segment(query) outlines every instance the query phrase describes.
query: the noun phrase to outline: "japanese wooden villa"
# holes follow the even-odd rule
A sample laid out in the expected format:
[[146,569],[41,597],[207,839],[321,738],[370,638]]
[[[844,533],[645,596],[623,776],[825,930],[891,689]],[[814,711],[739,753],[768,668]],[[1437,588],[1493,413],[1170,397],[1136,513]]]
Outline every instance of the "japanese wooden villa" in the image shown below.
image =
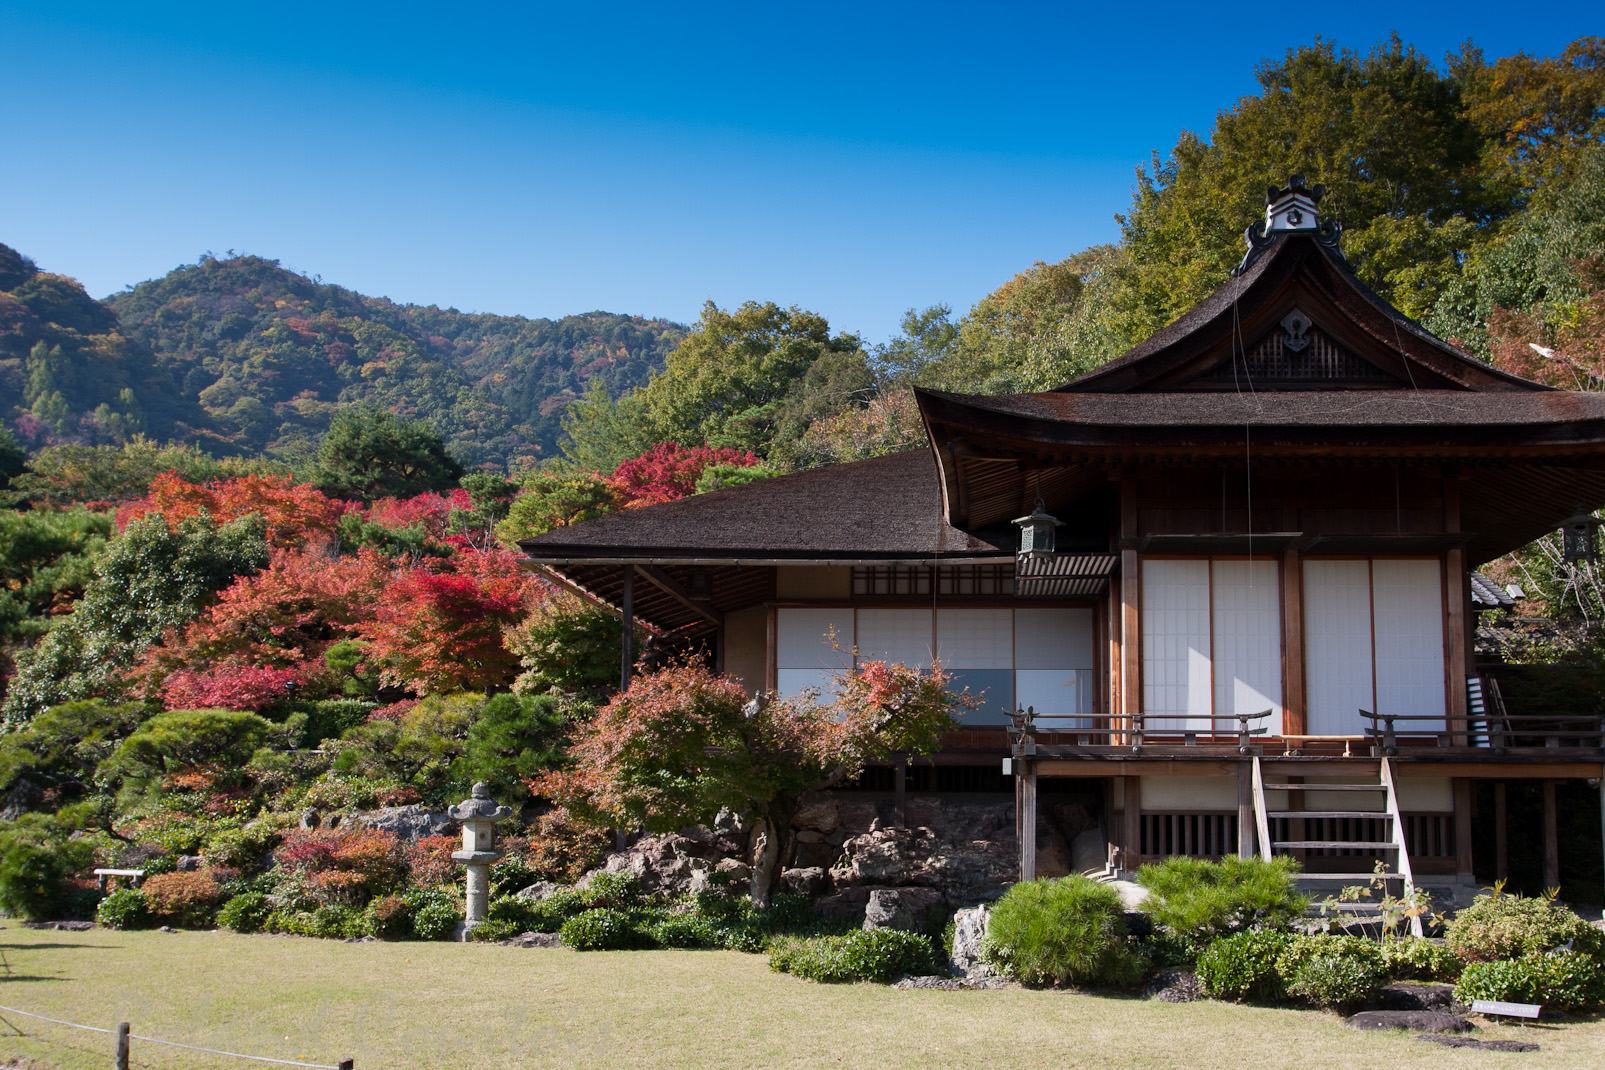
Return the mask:
[[[1432,335],[1359,282],[1338,248],[1338,227],[1318,220],[1319,191],[1295,179],[1269,194],[1265,220],[1250,229],[1245,260],[1203,303],[1120,358],[1055,390],[999,397],[918,391],[927,447],[775,478],[558,529],[522,543],[533,565],[560,583],[678,640],[704,640],[721,670],[783,696],[820,683],[853,655],[929,666],[934,654],[982,702],[925,765],[1012,774],[1023,827],[1034,828],[1039,784],[1066,777],[1100,789],[1111,869],[1170,854],[1297,853],[1310,873],[1367,875],[1378,858],[1402,878],[1434,873],[1436,883],[1470,883],[1473,783],[1535,777],[1546,784],[1546,884],[1557,883],[1554,783],[1603,775],[1599,718],[1509,714],[1473,661],[1472,570],[1605,503],[1605,395],[1556,390],[1498,371]],[[1021,875],[1036,874],[1035,836],[1022,836]]]

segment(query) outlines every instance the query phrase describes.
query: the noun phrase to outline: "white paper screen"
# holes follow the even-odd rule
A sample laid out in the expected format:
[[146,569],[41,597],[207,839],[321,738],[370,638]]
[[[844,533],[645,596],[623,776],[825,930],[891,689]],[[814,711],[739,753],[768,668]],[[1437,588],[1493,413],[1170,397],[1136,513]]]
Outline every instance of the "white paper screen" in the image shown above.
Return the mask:
[[1374,710],[1370,562],[1363,560],[1306,560],[1303,565],[1307,694],[1307,733],[1314,735],[1362,735],[1368,723],[1359,713],[1360,709]]
[[[1269,726],[1270,734],[1281,733],[1282,694],[1282,662],[1279,569],[1275,561],[1217,561],[1212,564],[1213,604],[1214,707],[1216,715],[1225,716],[1272,710],[1270,718],[1255,723]],[[1235,724],[1217,725],[1220,732],[1235,731]]]
[[1372,565],[1376,644],[1376,712],[1383,714],[1438,717],[1446,714],[1445,702],[1443,594],[1440,563],[1435,559],[1376,559]]
[[1147,730],[1208,730],[1208,722],[1180,720],[1183,715],[1207,715],[1211,712],[1210,567],[1208,560],[1149,560],[1142,561],[1141,621],[1142,625],[1142,694]]

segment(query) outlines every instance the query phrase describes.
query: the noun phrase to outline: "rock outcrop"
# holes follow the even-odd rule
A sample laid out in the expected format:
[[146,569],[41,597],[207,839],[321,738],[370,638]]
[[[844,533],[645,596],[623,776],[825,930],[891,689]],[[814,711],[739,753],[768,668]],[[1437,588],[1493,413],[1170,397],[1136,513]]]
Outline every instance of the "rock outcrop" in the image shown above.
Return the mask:
[[[426,837],[442,835],[454,835],[460,831],[460,826],[443,811],[431,811],[420,805],[415,804],[405,806],[387,807],[355,814],[350,819],[373,830],[391,833],[404,840],[413,841]],[[307,822],[303,818],[302,826],[307,828]]]

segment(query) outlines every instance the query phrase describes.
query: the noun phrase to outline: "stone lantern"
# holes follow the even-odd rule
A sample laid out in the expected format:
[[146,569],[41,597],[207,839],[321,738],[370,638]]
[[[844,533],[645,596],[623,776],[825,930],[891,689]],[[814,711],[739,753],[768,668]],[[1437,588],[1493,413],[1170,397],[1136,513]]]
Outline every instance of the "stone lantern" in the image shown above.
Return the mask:
[[447,808],[448,815],[462,825],[463,849],[452,853],[452,858],[466,865],[466,918],[462,931],[462,938],[486,917],[489,894],[489,869],[502,853],[496,846],[494,823],[511,816],[511,807],[497,804],[490,796],[487,784],[480,782],[473,786],[470,798],[457,805]]

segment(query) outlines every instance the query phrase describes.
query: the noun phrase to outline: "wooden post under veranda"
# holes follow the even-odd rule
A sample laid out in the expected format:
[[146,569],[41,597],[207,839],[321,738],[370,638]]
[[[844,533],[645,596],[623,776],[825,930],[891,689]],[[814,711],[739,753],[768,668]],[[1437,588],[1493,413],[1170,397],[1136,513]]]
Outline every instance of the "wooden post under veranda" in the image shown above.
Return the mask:
[[1558,821],[1556,797],[1556,780],[1545,778],[1542,782],[1543,823],[1543,868],[1545,889],[1558,888],[1560,884],[1558,848]]
[[1024,882],[1036,879],[1037,781],[1035,763],[1032,759],[1016,758],[1018,779],[1020,786],[1019,848],[1020,856],[1020,880]]

